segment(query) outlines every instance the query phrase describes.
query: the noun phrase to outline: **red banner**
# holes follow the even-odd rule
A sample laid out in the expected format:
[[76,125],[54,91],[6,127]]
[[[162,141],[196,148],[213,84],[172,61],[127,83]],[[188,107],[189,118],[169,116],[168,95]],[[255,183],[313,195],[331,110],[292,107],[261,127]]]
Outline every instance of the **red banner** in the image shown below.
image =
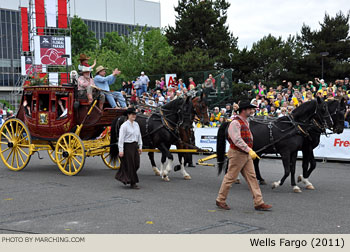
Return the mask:
[[35,4],[36,22],[36,26],[41,28],[37,28],[37,34],[40,35],[44,35],[44,29],[43,29],[45,26],[45,9],[44,0],[35,0]]
[[70,83],[69,82],[69,73],[60,73],[60,75],[61,83],[60,83],[61,85],[66,84]]
[[65,37],[61,36],[40,36],[40,54],[41,64],[50,65],[65,65],[66,63],[66,58],[62,58],[61,56],[66,53],[65,42]]
[[21,15],[22,33],[22,52],[29,51],[29,42],[28,25],[28,17],[27,8],[25,7],[21,7]]
[[58,0],[58,28],[67,28],[67,0]]

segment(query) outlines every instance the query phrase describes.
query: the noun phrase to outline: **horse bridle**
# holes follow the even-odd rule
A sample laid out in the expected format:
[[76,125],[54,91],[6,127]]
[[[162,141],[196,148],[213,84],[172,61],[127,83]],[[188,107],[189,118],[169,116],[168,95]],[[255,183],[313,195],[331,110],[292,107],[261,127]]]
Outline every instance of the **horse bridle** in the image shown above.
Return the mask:
[[[204,107],[206,107],[202,104],[202,100],[201,98],[200,102],[198,102],[200,109],[199,107],[199,112],[202,114],[200,115],[197,111],[197,107],[194,107],[193,105],[193,109],[198,118],[200,118],[199,121],[199,122],[203,123],[204,119],[203,116],[201,116],[202,115],[208,112],[206,111],[204,111]],[[197,122],[198,122],[198,120],[194,120]]]

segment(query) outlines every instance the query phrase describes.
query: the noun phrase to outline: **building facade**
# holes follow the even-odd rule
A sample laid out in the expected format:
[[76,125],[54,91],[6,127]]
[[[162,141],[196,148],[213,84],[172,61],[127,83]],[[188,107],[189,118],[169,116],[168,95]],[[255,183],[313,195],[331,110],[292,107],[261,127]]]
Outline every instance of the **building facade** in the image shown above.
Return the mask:
[[[103,38],[106,32],[116,31],[121,35],[125,35],[134,30],[136,26],[142,27],[146,26],[150,28],[156,28],[161,27],[160,18],[160,3],[156,2],[141,0],[102,0],[98,1],[92,0],[70,0],[68,4],[69,11],[71,18],[75,15],[81,17],[88,26],[90,30],[94,32],[97,39]],[[7,98],[6,97],[13,89],[20,77],[21,71],[21,19],[19,7],[29,7],[29,0],[0,0],[0,101]]]

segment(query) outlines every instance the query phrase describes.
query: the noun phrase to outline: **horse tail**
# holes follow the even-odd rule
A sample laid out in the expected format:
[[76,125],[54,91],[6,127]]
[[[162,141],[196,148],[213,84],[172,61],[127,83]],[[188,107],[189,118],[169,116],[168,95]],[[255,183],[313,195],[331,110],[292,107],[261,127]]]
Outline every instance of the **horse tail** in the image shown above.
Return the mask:
[[220,175],[223,169],[225,162],[226,143],[226,130],[230,122],[223,122],[219,128],[217,135],[217,141],[216,150],[217,154],[218,170],[218,175]]
[[119,125],[119,118],[116,118],[112,123],[111,127],[110,138],[110,158],[111,162],[113,162],[117,160],[119,152],[117,143],[119,132],[120,125],[119,127],[118,123]]

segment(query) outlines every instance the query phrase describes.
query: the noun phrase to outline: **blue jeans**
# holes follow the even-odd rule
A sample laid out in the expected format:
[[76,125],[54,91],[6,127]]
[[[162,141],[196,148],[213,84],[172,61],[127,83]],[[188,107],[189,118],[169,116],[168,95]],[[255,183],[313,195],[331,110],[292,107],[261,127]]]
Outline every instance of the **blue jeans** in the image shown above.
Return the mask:
[[125,108],[126,106],[126,102],[124,97],[121,92],[113,91],[115,92],[112,92],[113,97],[116,99],[117,99],[118,102],[122,108]]
[[106,99],[109,103],[112,108],[115,108],[117,106],[113,96],[114,95],[110,94],[104,93]]
[[141,97],[142,93],[142,88],[138,88],[140,89],[136,89],[136,93],[138,97]]
[[147,93],[147,84],[142,84],[142,86],[141,90],[142,90],[141,94],[145,93],[146,91]]

